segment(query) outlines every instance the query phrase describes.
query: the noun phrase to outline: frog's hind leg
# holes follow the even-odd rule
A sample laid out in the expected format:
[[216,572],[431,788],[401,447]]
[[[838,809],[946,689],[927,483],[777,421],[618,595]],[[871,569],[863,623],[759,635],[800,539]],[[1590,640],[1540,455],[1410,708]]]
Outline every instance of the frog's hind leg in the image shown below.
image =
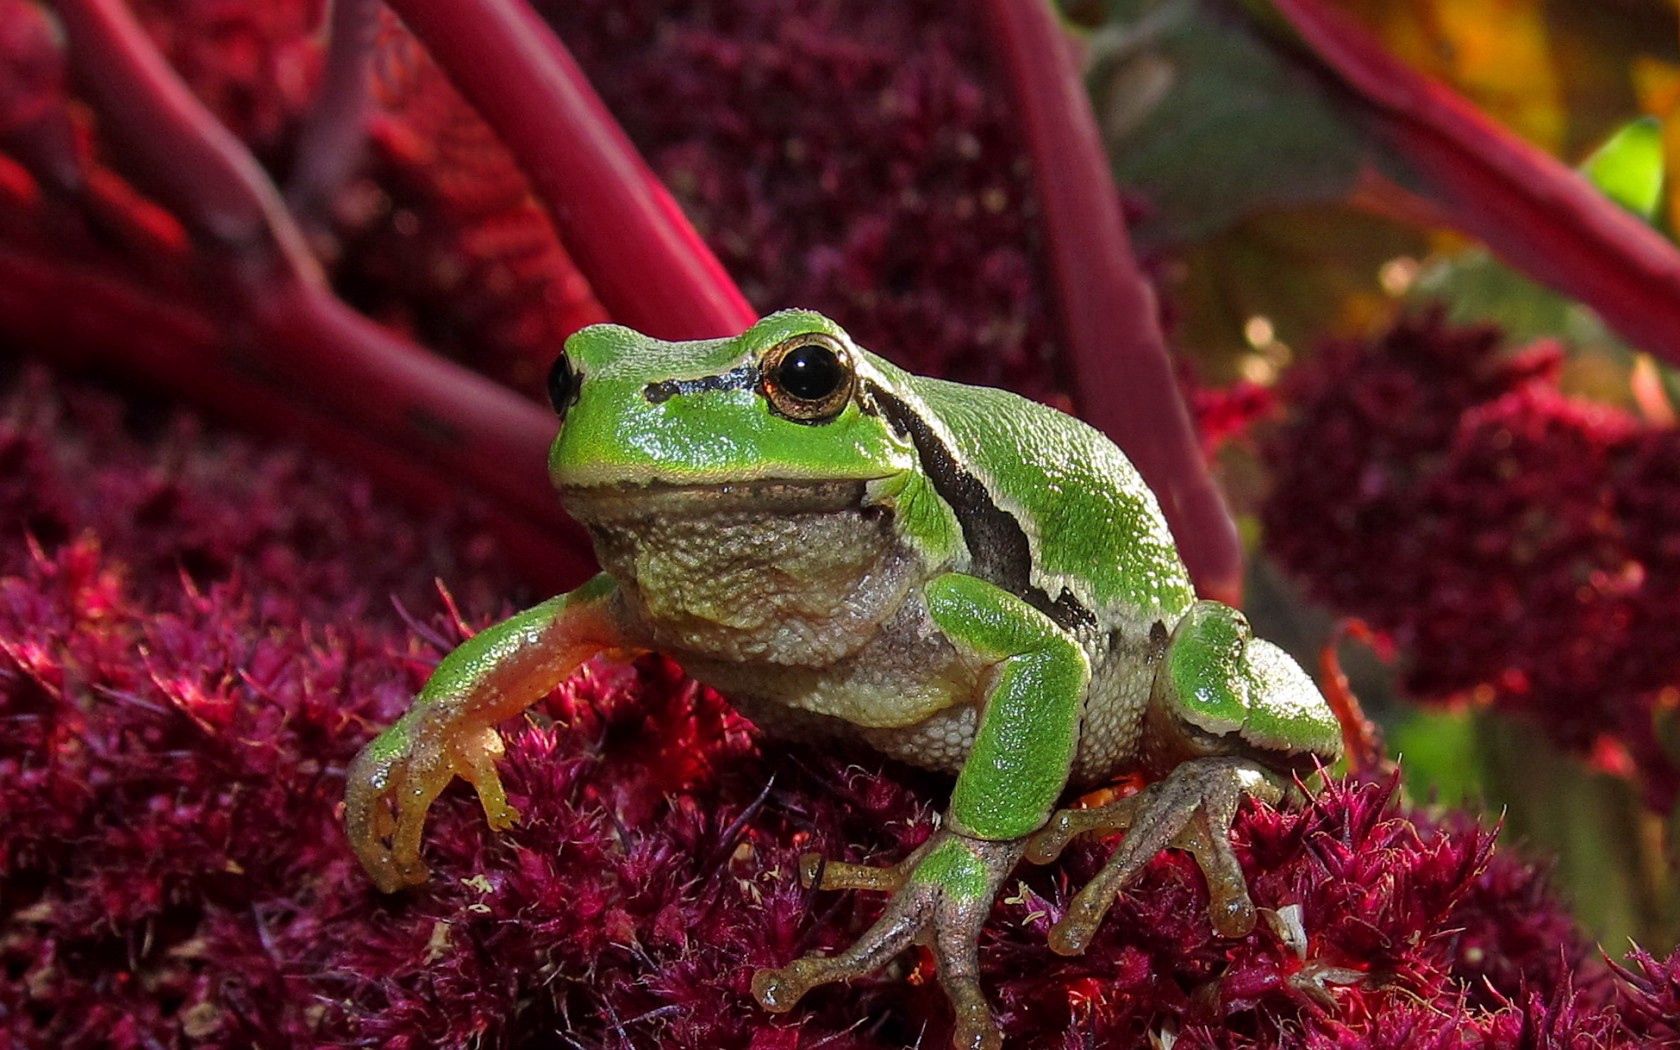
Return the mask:
[[1027,858],[1042,864],[1056,858],[1072,838],[1090,832],[1126,831],[1126,837],[1099,874],[1076,896],[1050,936],[1051,948],[1066,955],[1083,951],[1116,896],[1163,848],[1178,847],[1193,855],[1209,884],[1211,924],[1221,936],[1244,936],[1254,927],[1256,914],[1239,864],[1229,841],[1229,830],[1244,794],[1277,804],[1290,784],[1288,769],[1308,770],[1313,762],[1333,762],[1339,751],[1339,727],[1307,674],[1275,645],[1253,639],[1246,620],[1235,610],[1215,602],[1198,602],[1179,622],[1158,664],[1145,725],[1145,764],[1165,777],[1134,796],[1095,808],[1059,811],[1029,844]]
[[1210,919],[1220,936],[1245,936],[1255,925],[1255,911],[1227,833],[1244,793],[1275,803],[1284,796],[1275,775],[1245,758],[1231,756],[1193,760],[1179,765],[1165,779],[1128,798],[1090,809],[1061,811],[1029,843],[1027,858],[1039,864],[1053,861],[1073,838],[1085,833],[1127,830],[1127,835],[1096,877],[1075,896],[1065,915],[1052,929],[1048,939],[1053,950],[1068,956],[1084,950],[1117,895],[1163,848],[1178,847],[1192,854],[1205,876],[1210,892]]
[[1044,824],[1065,784],[1075,749],[1079,714],[1090,676],[1084,651],[1045,615],[1015,595],[975,577],[947,573],[923,588],[930,614],[950,641],[969,652],[984,673],[985,701],[973,745],[957,781],[943,826],[903,864],[887,870],[801,860],[802,875],[826,888],[888,889],[894,892],[882,917],[849,948],[836,956],[811,955],[753,976],[752,991],[764,1008],[781,1013],[816,985],[866,976],[913,942],[932,947],[939,979],[956,1013],[952,1044],[962,1050],[997,1050],[1003,1041],[979,981],[978,939],[1000,887],[1023,855],[1029,836]]

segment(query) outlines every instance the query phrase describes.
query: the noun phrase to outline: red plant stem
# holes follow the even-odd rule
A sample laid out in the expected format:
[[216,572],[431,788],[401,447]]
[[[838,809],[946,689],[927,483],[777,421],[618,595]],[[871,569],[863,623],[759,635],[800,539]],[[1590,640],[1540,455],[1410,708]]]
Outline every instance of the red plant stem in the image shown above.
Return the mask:
[[369,66],[378,22],[379,0],[330,0],[327,53],[324,72],[299,134],[297,157],[283,194],[295,215],[323,217],[334,195],[354,171],[362,153],[370,102]]
[[1577,172],[1496,124],[1451,90],[1419,74],[1388,53],[1362,26],[1320,0],[1272,0],[1275,8],[1315,57],[1351,91],[1369,126],[1399,162],[1389,174],[1403,185],[1417,185],[1455,227],[1480,239],[1515,268],[1589,305],[1626,340],[1680,365],[1680,252],[1647,224],[1608,200]]
[[0,0],[0,115],[0,144],[29,169],[36,180],[52,191],[78,186],[82,176],[76,133],[64,95],[65,68],[57,27],[40,5],[24,0]]
[[1067,39],[1048,0],[984,0],[988,36],[1033,159],[1033,175],[1043,210],[1054,298],[1074,378],[1074,398],[1082,416],[1110,436],[1131,457],[1161,503],[1180,550],[1202,594],[1234,603],[1240,599],[1242,580],[1241,550],[1235,526],[1211,477],[1174,376],[1152,289],[1137,265],[1084,84]]
[[734,335],[758,319],[754,311],[623,132],[560,41],[524,0],[394,0],[390,3],[456,86],[507,145],[551,214],[564,245],[614,319],[665,339]]
[[544,468],[546,448],[556,426],[550,413],[483,376],[428,353],[352,311],[332,295],[272,185],[248,150],[204,109],[169,68],[119,0],[59,0],[72,63],[105,127],[125,133],[122,157],[191,229],[208,235],[232,281],[235,332],[243,326],[252,345],[244,356],[230,356],[214,342],[192,366],[176,361],[171,373],[186,380],[192,368],[241,374],[315,417],[360,433],[364,444],[427,466],[442,483],[473,487],[503,513],[554,529],[555,542],[583,546],[576,528],[565,531]]
[[[112,275],[0,245],[0,323],[9,339],[71,367],[118,366],[146,385],[204,406],[208,413],[244,428],[306,441],[370,472],[400,499],[424,507],[446,507],[461,501],[460,487],[417,457],[281,398],[258,377],[245,373],[219,352],[225,340],[222,322],[202,309]],[[574,525],[551,502],[546,522],[503,513],[492,516],[490,525],[502,550],[537,587],[557,588],[574,583],[592,569]]]
[[1339,650],[1342,643],[1351,637],[1368,645],[1375,641],[1374,632],[1361,619],[1345,618],[1335,624],[1330,638],[1321,648],[1319,656],[1319,684],[1340,726],[1344,752],[1350,773],[1358,775],[1382,769],[1388,759],[1380,730],[1366,715],[1341,665]]

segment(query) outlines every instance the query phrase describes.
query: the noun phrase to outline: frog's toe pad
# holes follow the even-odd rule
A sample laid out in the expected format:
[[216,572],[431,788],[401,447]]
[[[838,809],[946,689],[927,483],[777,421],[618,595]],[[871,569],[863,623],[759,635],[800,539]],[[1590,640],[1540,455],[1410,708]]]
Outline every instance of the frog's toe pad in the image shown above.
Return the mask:
[[822,982],[814,971],[819,969],[818,964],[825,960],[821,956],[811,955],[800,959],[784,967],[757,971],[752,978],[751,987],[753,996],[765,1010],[774,1013],[785,1013],[792,1009],[808,990]]

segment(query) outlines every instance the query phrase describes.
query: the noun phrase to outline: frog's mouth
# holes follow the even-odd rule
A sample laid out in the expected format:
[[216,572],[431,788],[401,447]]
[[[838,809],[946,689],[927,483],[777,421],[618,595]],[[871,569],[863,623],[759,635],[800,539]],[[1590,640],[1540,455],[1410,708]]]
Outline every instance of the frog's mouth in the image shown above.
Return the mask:
[[639,483],[560,487],[560,496],[565,509],[581,522],[591,525],[650,518],[696,518],[730,514],[779,514],[836,512],[859,509],[864,504],[867,482],[863,480],[823,481],[766,479],[740,482],[691,484],[654,481]]

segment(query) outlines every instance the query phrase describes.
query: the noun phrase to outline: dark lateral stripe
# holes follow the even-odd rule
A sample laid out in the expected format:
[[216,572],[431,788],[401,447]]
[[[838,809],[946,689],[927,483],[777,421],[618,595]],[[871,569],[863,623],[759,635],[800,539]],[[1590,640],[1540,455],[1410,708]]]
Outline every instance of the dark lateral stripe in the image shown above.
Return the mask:
[[696,378],[666,380],[650,383],[643,390],[644,397],[651,403],[660,403],[678,395],[751,388],[758,382],[758,368],[752,364],[745,364],[725,372]]
[[1017,519],[997,504],[981,480],[965,469],[931,427],[906,402],[872,382],[867,390],[897,432],[911,440],[923,469],[940,497],[954,510],[971,557],[971,573],[1021,597],[1066,630],[1095,628],[1095,616],[1065,588],[1054,601],[1031,581],[1031,542]]

